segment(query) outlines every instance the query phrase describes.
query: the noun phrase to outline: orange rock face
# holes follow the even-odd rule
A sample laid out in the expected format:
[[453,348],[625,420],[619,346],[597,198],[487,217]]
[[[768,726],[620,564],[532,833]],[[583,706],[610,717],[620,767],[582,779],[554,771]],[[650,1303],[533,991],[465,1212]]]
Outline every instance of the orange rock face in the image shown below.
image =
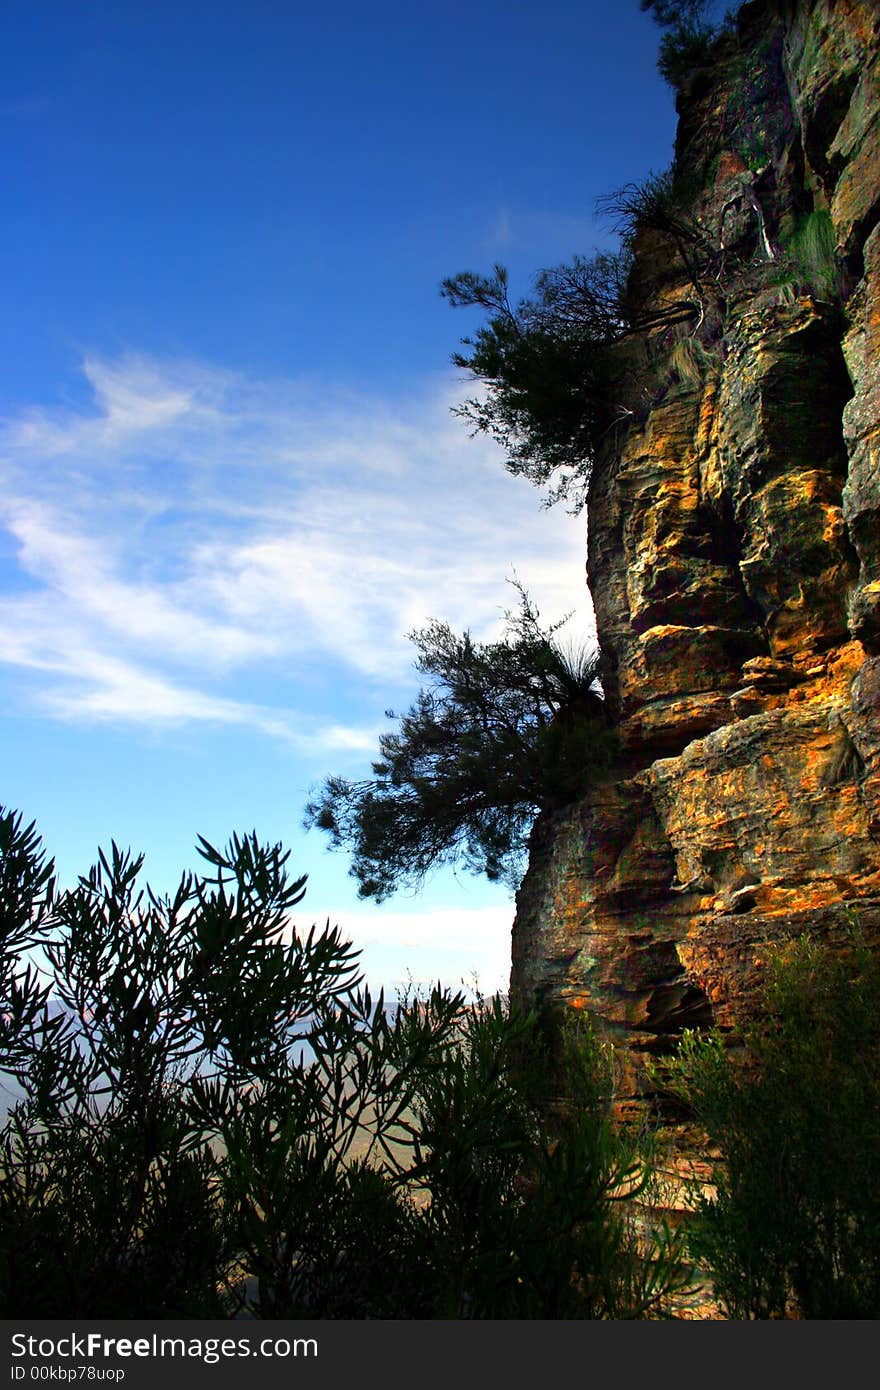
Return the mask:
[[[601,645],[607,657],[606,703],[622,737],[620,766],[578,804],[538,819],[514,925],[512,991],[531,1001],[554,997],[589,1010],[618,1047],[621,1099],[636,1099],[649,1088],[644,1062],[689,1025],[737,1026],[749,1011],[770,945],[807,931],[835,940],[855,914],[868,937],[880,934],[880,15],[873,3],[758,0],[742,9],[737,37],[725,40],[682,98],[675,166],[703,245],[712,247],[712,274],[698,284],[667,240],[648,228],[637,244],[633,284],[646,309],[691,299],[695,315],[674,330],[656,327],[619,347],[620,400],[632,399],[634,364],[646,364],[647,407],[625,416],[594,471],[589,507],[588,569]],[[812,232],[830,227],[834,248],[825,254]]]

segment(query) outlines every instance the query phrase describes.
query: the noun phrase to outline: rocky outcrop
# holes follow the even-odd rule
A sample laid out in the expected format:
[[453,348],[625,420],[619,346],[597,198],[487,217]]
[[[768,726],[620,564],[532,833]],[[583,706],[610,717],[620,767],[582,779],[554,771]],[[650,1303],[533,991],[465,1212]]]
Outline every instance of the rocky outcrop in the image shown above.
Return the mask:
[[606,703],[620,731],[621,757],[615,772],[573,806],[540,818],[533,832],[529,870],[519,893],[513,935],[512,993],[528,999],[555,998],[588,1010],[617,1044],[622,1104],[635,1103],[648,1087],[644,1062],[689,1025],[737,1026],[749,1010],[769,945],[805,932],[841,939],[855,916],[868,936],[880,932],[880,15],[870,0],[754,0],[680,98],[674,189],[690,220],[685,234],[646,220],[637,237],[632,289],[649,327],[617,348],[619,419],[594,470],[589,505],[588,573],[606,667]]

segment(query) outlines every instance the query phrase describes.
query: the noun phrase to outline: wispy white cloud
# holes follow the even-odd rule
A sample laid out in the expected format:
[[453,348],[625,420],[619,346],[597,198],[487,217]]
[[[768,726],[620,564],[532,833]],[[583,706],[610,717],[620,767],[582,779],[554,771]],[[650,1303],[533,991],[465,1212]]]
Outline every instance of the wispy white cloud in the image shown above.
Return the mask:
[[350,727],[310,705],[301,672],[329,663],[358,679],[394,685],[406,679],[412,655],[405,635],[434,615],[487,635],[512,597],[503,580],[515,567],[550,618],[570,608],[582,574],[583,528],[561,512],[545,513],[529,485],[504,473],[494,445],[472,439],[448,411],[461,389],[447,379],[428,382],[419,396],[395,404],[310,381],[261,381],[205,364],[126,356],[113,361],[92,357],[83,366],[92,395],[90,410],[33,409],[5,421],[0,432],[0,521],[13,557],[0,607],[0,658],[11,671],[28,672],[28,697],[52,717],[163,725],[191,720],[248,725],[289,742],[353,750],[372,745],[376,730]]

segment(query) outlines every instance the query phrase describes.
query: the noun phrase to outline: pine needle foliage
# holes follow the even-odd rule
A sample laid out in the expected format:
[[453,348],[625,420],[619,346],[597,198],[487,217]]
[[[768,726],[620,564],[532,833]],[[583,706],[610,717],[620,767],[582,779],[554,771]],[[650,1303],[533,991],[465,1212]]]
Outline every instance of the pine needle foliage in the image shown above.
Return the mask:
[[584,502],[596,451],[612,418],[607,389],[606,348],[626,330],[625,289],[632,257],[625,248],[617,253],[600,253],[541,271],[536,278],[533,296],[511,305],[507,269],[497,263],[490,277],[466,271],[443,280],[440,294],[454,307],[480,307],[489,313],[488,321],[472,337],[461,340],[467,351],[454,353],[452,361],[484,385],[484,391],[453,410],[477,431],[493,438],[507,451],[506,468],[548,490],[549,503],[566,498],[576,511]]
[[677,91],[683,87],[696,69],[706,61],[712,44],[721,32],[729,31],[733,28],[737,6],[728,9],[720,19],[713,18],[720,7],[712,0],[641,0],[641,11],[650,13],[655,21],[664,31],[660,44],[657,66],[661,76]]
[[562,623],[545,630],[527,593],[521,589],[519,610],[509,614],[502,639],[484,644],[438,620],[410,636],[417,650],[416,670],[428,680],[409,710],[398,718],[398,730],[380,735],[380,757],[372,765],[372,777],[357,782],[331,776],[306,808],[305,821],[327,832],[334,848],[348,849],[361,896],[382,900],[402,884],[418,884],[436,866],[447,862],[515,884],[520,874],[528,831],[538,809],[572,801],[609,761],[614,749],[598,684],[598,651],[567,652],[555,637]]

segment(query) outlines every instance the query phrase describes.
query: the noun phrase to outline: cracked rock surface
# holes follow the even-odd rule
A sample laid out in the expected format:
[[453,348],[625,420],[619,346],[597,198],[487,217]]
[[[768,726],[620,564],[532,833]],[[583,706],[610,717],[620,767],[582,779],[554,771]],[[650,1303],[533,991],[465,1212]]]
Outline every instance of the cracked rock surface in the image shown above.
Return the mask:
[[[686,1027],[714,1024],[734,1031],[753,1005],[768,947],[805,932],[841,941],[854,914],[868,939],[880,938],[880,13],[868,0],[758,0],[741,8],[737,34],[723,40],[680,98],[675,172],[702,244],[712,247],[711,271],[698,284],[670,241],[648,227],[638,236],[632,286],[648,312],[690,298],[700,306],[691,323],[651,328],[619,347],[620,400],[636,399],[634,372],[645,371],[645,408],[618,421],[594,470],[588,510],[588,573],[607,670],[606,705],[621,734],[620,765],[580,801],[537,821],[513,930],[512,993],[531,1002],[554,998],[589,1011],[618,1050],[620,1106],[637,1105],[650,1087],[644,1063]],[[830,229],[834,253],[819,265],[806,235],[815,228]]]

